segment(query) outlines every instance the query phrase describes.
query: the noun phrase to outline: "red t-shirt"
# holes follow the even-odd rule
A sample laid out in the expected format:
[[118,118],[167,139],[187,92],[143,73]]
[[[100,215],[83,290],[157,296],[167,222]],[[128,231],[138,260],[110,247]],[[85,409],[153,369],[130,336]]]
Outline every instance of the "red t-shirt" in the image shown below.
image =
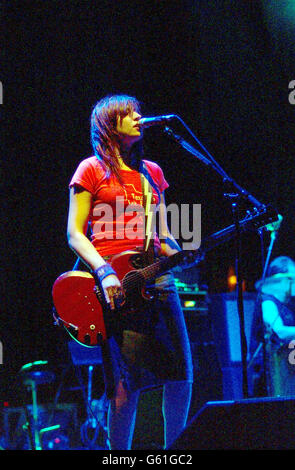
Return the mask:
[[[76,184],[81,186],[92,194],[92,202],[90,214],[91,234],[91,241],[101,256],[112,255],[143,246],[144,236],[144,218],[142,186],[140,172],[133,170],[121,170],[122,184],[119,183],[116,177],[112,176],[107,180],[105,171],[97,158],[93,156],[82,161],[79,165],[70,182],[70,187]],[[155,162],[144,160],[149,173],[160,193],[164,191],[168,186],[161,169]],[[158,192],[153,188],[153,197],[151,203],[155,208],[159,201]],[[156,247],[160,245],[158,237],[154,234],[154,243]]]

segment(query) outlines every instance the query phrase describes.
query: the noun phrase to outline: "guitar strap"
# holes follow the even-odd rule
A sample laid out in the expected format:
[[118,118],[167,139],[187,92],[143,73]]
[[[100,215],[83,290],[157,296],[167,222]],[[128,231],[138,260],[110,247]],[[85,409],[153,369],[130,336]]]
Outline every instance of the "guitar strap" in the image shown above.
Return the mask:
[[154,262],[154,245],[153,234],[154,218],[155,212],[151,208],[151,203],[153,196],[153,188],[157,191],[160,200],[160,194],[159,190],[157,186],[154,182],[147,168],[146,164],[142,159],[140,169],[141,182],[143,198],[144,216],[144,227],[145,231],[144,244],[145,261],[148,266]]

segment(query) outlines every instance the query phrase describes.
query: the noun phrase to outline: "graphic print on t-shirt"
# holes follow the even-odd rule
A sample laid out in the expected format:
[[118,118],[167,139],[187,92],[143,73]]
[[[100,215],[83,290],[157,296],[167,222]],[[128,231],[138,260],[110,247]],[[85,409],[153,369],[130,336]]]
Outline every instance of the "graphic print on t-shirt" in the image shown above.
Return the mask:
[[123,188],[124,192],[125,200],[126,200],[128,205],[136,204],[139,205],[143,206],[143,199],[142,190],[138,191],[132,183],[125,183]]

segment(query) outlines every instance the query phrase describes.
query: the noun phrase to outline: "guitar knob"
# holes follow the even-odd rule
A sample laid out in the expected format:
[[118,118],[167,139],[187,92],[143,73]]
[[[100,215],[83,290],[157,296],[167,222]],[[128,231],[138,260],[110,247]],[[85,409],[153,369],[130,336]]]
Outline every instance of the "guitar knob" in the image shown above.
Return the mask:
[[101,344],[102,340],[103,340],[103,336],[101,332],[100,332],[98,333],[97,334],[97,343],[100,344]]
[[72,336],[76,339],[78,338],[78,329],[76,328],[70,327],[69,329]]
[[85,334],[84,339],[84,341],[86,345],[90,345],[91,339],[89,334],[87,334],[89,333]]

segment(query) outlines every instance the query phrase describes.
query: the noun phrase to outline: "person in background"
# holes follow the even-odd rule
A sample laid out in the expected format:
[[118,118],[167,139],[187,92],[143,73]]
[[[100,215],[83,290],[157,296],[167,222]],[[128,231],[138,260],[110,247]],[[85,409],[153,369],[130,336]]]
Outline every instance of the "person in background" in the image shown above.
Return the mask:
[[265,278],[256,282],[255,286],[258,292],[258,303],[261,318],[260,341],[264,342],[264,362],[266,389],[267,396],[287,396],[294,395],[295,391],[295,362],[292,358],[292,352],[295,346],[295,312],[291,303],[292,297],[295,293],[295,263],[290,257],[284,256],[279,256],[273,260],[270,264]]

